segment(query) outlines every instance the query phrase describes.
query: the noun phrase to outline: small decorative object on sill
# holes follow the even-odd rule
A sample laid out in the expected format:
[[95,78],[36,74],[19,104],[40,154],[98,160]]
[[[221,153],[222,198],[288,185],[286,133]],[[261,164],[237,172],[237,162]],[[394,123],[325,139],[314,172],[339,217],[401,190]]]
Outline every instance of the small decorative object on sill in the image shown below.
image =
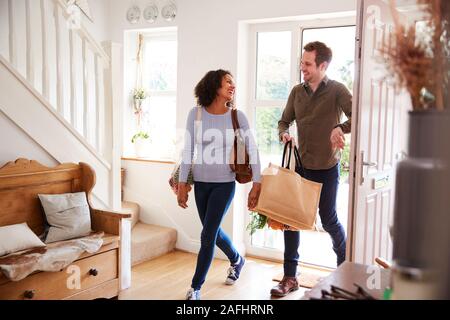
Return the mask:
[[135,146],[135,153],[138,158],[149,156],[150,152],[150,144],[151,142],[150,137],[148,133],[144,131],[140,131],[134,135],[131,140],[131,141]]
[[[450,285],[448,269],[450,242],[448,228],[450,221],[448,210],[450,203],[448,195],[450,175],[450,153],[448,139],[450,135],[449,90],[449,66],[448,54],[450,50],[450,2],[446,0],[417,0],[426,15],[426,27],[420,29],[415,22],[408,25],[401,22],[395,5],[395,1],[391,0],[391,11],[395,26],[394,33],[395,43],[391,46],[386,45],[381,51],[384,55],[386,66],[401,87],[405,88],[410,95],[413,111],[409,112],[408,157],[397,164],[393,232],[393,262],[391,283],[393,299],[449,299]],[[436,243],[440,245],[439,249],[435,249]]]

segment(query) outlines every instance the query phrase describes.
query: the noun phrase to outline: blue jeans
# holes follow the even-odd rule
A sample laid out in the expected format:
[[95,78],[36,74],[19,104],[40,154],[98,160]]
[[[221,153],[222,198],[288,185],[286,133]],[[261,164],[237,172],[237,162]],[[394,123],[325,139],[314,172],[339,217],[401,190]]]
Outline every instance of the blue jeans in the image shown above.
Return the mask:
[[[345,261],[346,245],[346,237],[344,229],[338,219],[336,209],[336,201],[339,182],[340,169],[339,164],[327,170],[316,170],[304,169],[304,177],[309,180],[322,183],[322,187],[319,205],[319,213],[323,228],[331,237],[334,251],[337,256],[337,264],[338,266]],[[292,277],[296,276],[298,261],[299,258],[298,249],[300,242],[300,231],[284,231],[285,250],[284,255],[284,272],[286,276]]]
[[239,254],[233,245],[230,239],[220,227],[221,222],[227,211],[233,199],[235,191],[235,182],[215,183],[195,182],[194,189],[195,199],[200,219],[203,226],[201,234],[201,247],[198,256],[196,270],[192,280],[191,288],[199,291],[205,280],[206,276],[212,262],[216,245],[221,249],[232,263],[236,263],[239,258]]

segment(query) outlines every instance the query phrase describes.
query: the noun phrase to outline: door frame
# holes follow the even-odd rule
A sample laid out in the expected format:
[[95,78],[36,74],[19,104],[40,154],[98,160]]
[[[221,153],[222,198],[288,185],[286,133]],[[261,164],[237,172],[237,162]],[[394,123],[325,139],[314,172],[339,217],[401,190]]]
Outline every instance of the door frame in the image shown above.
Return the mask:
[[355,212],[356,208],[356,186],[357,188],[356,178],[360,173],[357,164],[357,148],[359,141],[358,125],[360,120],[359,116],[360,96],[360,76],[362,61],[361,51],[362,45],[362,37],[364,18],[364,14],[363,10],[364,6],[364,0],[357,0],[356,38],[355,39],[355,67],[353,93],[352,104],[352,117],[351,134],[352,136],[350,148],[350,158],[352,162],[350,166],[349,177],[349,188],[348,211],[347,231],[346,254],[346,260],[353,261],[354,246],[353,243],[354,239],[355,221],[356,216]]
[[[272,106],[274,101],[263,101],[258,103],[255,98],[256,94],[256,62],[255,58],[257,53],[256,36],[257,32],[268,31],[292,31],[291,55],[291,75],[292,87],[299,82],[300,77],[299,64],[299,60],[302,50],[300,46],[302,39],[302,31],[308,29],[326,27],[342,27],[351,25],[355,25],[356,35],[358,35],[358,26],[360,18],[359,7],[355,11],[346,13],[344,16],[335,18],[328,18],[321,20],[299,20],[265,23],[257,23],[249,25],[249,44],[247,57],[248,61],[249,86],[248,95],[248,108],[246,109],[251,127],[256,128],[255,109],[259,106]],[[251,238],[245,229],[244,242],[246,254],[256,257],[265,258],[282,262],[283,260],[283,252],[275,249],[252,246],[251,242]],[[359,52],[359,45],[355,42],[355,72],[353,96],[355,96],[355,85],[359,85],[359,80],[356,67],[357,63],[356,56],[356,52]],[[352,226],[353,214],[353,202],[348,202],[348,226],[347,231]],[[352,188],[352,168],[354,164],[350,162],[349,183],[349,201],[353,201]],[[354,154],[354,150],[356,146],[353,136],[354,128],[354,121],[352,121],[352,134],[350,159],[353,159]],[[353,101],[352,112],[352,119],[357,105]],[[246,185],[243,189],[248,193],[251,187]],[[243,222],[247,225],[249,221],[248,214]],[[347,251],[348,249],[349,241],[347,241]],[[248,211],[245,206],[244,212]],[[357,0],[359,6],[360,0]],[[306,265],[310,264],[301,262]]]

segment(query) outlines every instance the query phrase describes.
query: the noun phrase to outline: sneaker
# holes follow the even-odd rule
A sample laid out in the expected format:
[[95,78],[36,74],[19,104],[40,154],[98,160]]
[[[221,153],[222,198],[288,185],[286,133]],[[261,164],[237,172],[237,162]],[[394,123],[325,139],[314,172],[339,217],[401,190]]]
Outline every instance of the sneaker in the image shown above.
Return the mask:
[[195,290],[192,288],[190,288],[187,293],[186,296],[186,300],[200,300],[200,292],[199,290]]
[[241,256],[240,257],[238,263],[236,264],[231,265],[228,270],[228,275],[225,282],[226,285],[233,285],[238,279],[240,275],[240,273],[245,262],[245,258]]

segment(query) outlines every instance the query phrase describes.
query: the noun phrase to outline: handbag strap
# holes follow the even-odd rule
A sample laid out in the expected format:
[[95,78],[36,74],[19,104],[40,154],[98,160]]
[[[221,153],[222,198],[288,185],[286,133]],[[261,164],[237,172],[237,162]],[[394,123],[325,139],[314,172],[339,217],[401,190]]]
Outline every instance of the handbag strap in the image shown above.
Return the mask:
[[238,134],[240,137],[240,131],[239,133],[240,125],[238,119],[237,113],[237,109],[236,108],[232,108],[231,111],[232,122],[236,137]]
[[201,143],[201,135],[200,128],[202,116],[202,107],[198,105],[197,110],[195,124],[195,131],[196,143],[199,144]]
[[[234,140],[233,147],[231,153],[231,163],[235,165],[239,164],[238,163],[238,138],[241,143],[243,143],[243,139],[240,132],[240,125],[238,119],[237,113],[237,109],[233,107],[231,110],[231,114],[232,122],[234,133]],[[243,160],[241,157],[239,163]]]

